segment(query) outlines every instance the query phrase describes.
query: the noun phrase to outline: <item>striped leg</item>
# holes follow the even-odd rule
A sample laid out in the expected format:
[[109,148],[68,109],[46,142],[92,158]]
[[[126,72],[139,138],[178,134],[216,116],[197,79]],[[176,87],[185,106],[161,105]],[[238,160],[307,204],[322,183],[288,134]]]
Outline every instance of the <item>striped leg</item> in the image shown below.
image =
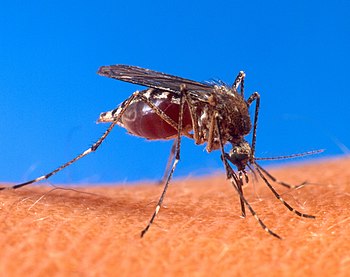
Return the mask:
[[226,157],[223,144],[222,142],[222,138],[221,131],[219,127],[219,119],[216,120],[217,129],[219,137],[220,146],[222,158],[227,176],[227,177],[231,182],[233,186],[238,194],[241,200],[248,208],[251,213],[258,222],[261,227],[268,233],[273,236],[279,239],[282,239],[279,235],[275,233],[266,226],[251,206],[244,196],[242,191],[237,184],[239,184],[239,178],[232,168],[229,164]]
[[138,97],[138,92],[135,92],[126,102],[123,108],[120,113],[111,124],[102,136],[89,148],[71,160],[62,165],[49,173],[46,174],[37,178],[20,184],[15,185],[11,187],[0,187],[0,190],[11,189],[17,189],[21,187],[45,180],[49,178],[60,171],[89,154],[97,150],[97,149],[106,138],[118,122],[121,117],[126,109],[133,100],[137,97]]
[[233,84],[232,83],[232,88],[236,91],[237,91],[239,84],[240,86],[240,93],[243,99],[244,97],[244,85],[245,73],[242,71],[240,71],[235,80]]
[[172,178],[173,174],[180,159],[181,134],[182,130],[182,122],[183,116],[184,104],[186,89],[184,85],[180,87],[181,91],[180,105],[179,112],[179,117],[177,129],[178,132],[177,135],[175,153],[175,158],[170,171],[163,189],[163,191],[159,199],[154,212],[149,222],[145,228],[146,229],[143,229],[141,233],[141,237],[143,237],[149,229],[158,213],[160,209],[167,191],[170,182]]
[[247,100],[246,102],[249,108],[253,101],[255,101],[255,108],[254,117],[253,130],[251,148],[251,155],[252,159],[254,159],[255,153],[256,138],[257,128],[258,117],[259,113],[260,101],[260,96],[258,92],[254,92]]
[[158,182],[159,185],[164,184],[167,179],[168,176],[170,172],[172,162],[175,155],[176,145],[177,147],[177,142],[178,141],[174,140],[167,162],[165,170],[162,178]]
[[283,181],[281,181],[276,178],[267,171],[262,167],[259,164],[255,163],[254,163],[264,174],[274,182],[278,184],[288,188],[291,189],[297,189],[303,186],[309,182],[305,181],[298,185],[292,185],[287,183]]
[[281,201],[283,205],[287,207],[290,211],[301,217],[310,218],[316,218],[315,216],[302,213],[295,209],[283,199],[267,180],[262,171],[260,166],[257,166],[256,163],[253,163],[253,165],[256,170],[259,174],[260,176],[268,187],[273,193],[277,199]]
[[226,172],[228,172],[228,177],[230,180],[233,186],[236,190],[239,195],[241,200],[248,208],[251,213],[258,222],[261,227],[268,233],[273,236],[279,239],[282,239],[279,235],[275,233],[267,227],[254,210],[244,196],[242,192],[236,185],[239,181],[231,166],[229,165],[227,161],[224,161]]

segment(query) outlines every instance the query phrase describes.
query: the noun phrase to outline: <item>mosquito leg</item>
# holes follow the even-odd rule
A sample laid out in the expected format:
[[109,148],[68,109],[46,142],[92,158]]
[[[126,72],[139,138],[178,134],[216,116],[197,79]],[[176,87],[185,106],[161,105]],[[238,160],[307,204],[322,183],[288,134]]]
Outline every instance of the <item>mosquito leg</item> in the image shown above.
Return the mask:
[[[227,179],[230,179],[233,186],[240,191],[240,195],[242,194],[243,196],[243,191],[242,189],[243,185],[242,178],[236,176],[238,175],[234,172],[234,171],[231,166],[225,167],[226,171],[226,173],[230,173],[228,174],[226,174]],[[244,202],[240,196],[239,200],[241,204],[242,217],[244,217],[246,216]],[[234,176],[234,182],[232,182],[231,176]],[[227,156],[226,154],[225,152],[225,156]],[[225,164],[225,161],[224,162]]]
[[253,131],[251,149],[251,159],[254,160],[255,153],[256,137],[257,126],[259,110],[260,102],[260,95],[257,93],[259,92],[254,92],[247,100],[246,102],[249,107],[251,105],[253,101],[256,101],[254,118]]
[[202,136],[202,134],[200,134],[200,129],[198,125],[198,118],[197,111],[197,107],[191,103],[191,101],[190,97],[186,94],[185,95],[186,101],[188,105],[190,112],[191,119],[192,123],[193,131],[193,138],[195,142],[197,145],[202,143],[201,139],[200,139]]
[[[244,201],[243,202],[241,198],[240,197],[240,201],[242,216],[243,218],[247,216],[246,215]],[[239,178],[237,183],[237,187],[240,192],[241,195],[243,195],[243,189],[242,191],[243,183],[241,178]]]
[[[256,92],[255,92],[248,98],[246,102],[249,107],[251,105],[253,101],[256,101],[255,110],[252,139],[251,150],[251,163],[253,164],[266,174],[271,180],[283,186],[290,188],[298,188],[303,186],[307,183],[306,181],[297,186],[288,184],[282,181],[277,180],[277,179],[265,170],[255,162],[255,154],[256,140],[257,126],[259,110],[260,102],[260,95]],[[261,173],[259,170],[259,174],[261,175]],[[265,182],[268,182],[265,178]],[[295,155],[298,156],[300,155]]]
[[259,217],[244,196],[242,192],[238,187],[237,183],[239,182],[239,179],[227,161],[222,140],[221,131],[219,128],[219,121],[217,118],[216,122],[218,130],[219,139],[222,158],[227,176],[230,180],[233,186],[237,192],[241,200],[248,208],[251,213],[258,222],[261,227],[268,233],[273,236],[279,239],[283,239],[267,227]]
[[262,167],[259,164],[255,163],[256,166],[269,178],[274,182],[278,184],[288,188],[291,189],[297,189],[303,186],[309,182],[305,181],[298,185],[292,185],[285,182],[279,180],[272,175]]
[[254,168],[256,169],[260,176],[268,187],[273,193],[277,199],[281,201],[283,205],[287,207],[290,211],[301,217],[310,218],[316,218],[315,216],[302,213],[295,209],[282,198],[278,193],[272,186],[268,181],[264,175],[259,167],[254,163],[253,164]]
[[248,167],[253,175],[255,181],[259,180],[258,179],[256,172],[253,170],[250,164],[247,164]]
[[171,166],[171,164],[175,155],[176,148],[177,142],[175,139],[174,142],[171,148],[171,151],[168,158],[165,170],[163,176],[159,182],[157,183],[161,184],[164,184],[169,174]]
[[136,92],[126,101],[125,105],[119,115],[111,124],[102,136],[89,148],[71,160],[62,165],[49,173],[46,174],[37,178],[20,184],[15,185],[11,187],[0,187],[0,190],[11,189],[17,189],[21,187],[47,179],[80,159],[89,154],[97,150],[97,149],[106,138],[115,126],[124,112],[125,110],[132,101],[138,96],[138,92]]
[[239,84],[240,86],[240,93],[243,99],[244,97],[244,85],[245,73],[242,71],[240,71],[235,80],[232,86],[232,88],[236,91],[237,91]]
[[216,123],[215,113],[212,111],[210,114],[211,119],[210,120],[210,124],[208,134],[207,144],[206,148],[207,152],[211,152],[213,148],[215,135]]
[[186,91],[186,89],[184,85],[182,85],[180,89],[181,95],[180,101],[179,116],[178,124],[177,129],[178,133],[177,134],[176,145],[175,158],[170,171],[163,189],[163,191],[159,199],[154,212],[149,222],[145,228],[146,229],[142,229],[141,236],[142,238],[149,229],[158,213],[160,209],[168,188],[170,182],[172,178],[173,174],[180,159],[181,134],[182,128],[182,124],[184,105],[184,99],[185,99],[184,95]]

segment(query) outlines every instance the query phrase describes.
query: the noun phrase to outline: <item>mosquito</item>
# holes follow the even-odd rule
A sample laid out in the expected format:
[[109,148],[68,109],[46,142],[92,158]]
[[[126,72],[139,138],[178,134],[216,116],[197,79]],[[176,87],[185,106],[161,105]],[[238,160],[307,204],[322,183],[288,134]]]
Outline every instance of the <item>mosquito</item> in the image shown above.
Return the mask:
[[[294,188],[304,185],[294,186],[277,179],[257,163],[259,159],[255,157],[256,135],[260,101],[260,96],[256,91],[245,100],[244,95],[244,87],[245,73],[240,71],[231,87],[219,81],[215,82],[203,83],[135,66],[123,65],[101,66],[97,73],[103,76],[147,87],[147,89],[135,92],[115,109],[100,114],[97,123],[111,123],[102,136],[89,148],[71,160],[52,171],[35,179],[9,187],[1,187],[0,190],[9,189],[16,189],[34,183],[45,180],[87,155],[97,150],[115,126],[118,125],[126,129],[130,134],[152,140],[174,140],[164,180],[164,187],[153,213],[148,223],[141,233],[141,238],[146,234],[160,210],[169,185],[180,158],[182,135],[191,139],[198,145],[206,144],[205,148],[208,153],[217,150],[221,151],[221,157],[227,178],[239,197],[242,216],[246,217],[246,207],[266,232],[275,237],[281,239],[281,237],[266,226],[246,199],[242,190],[243,185],[249,181],[246,169],[250,169],[255,175],[259,176],[280,202],[292,212],[300,217],[309,218],[315,218],[315,216],[303,213],[294,208],[284,200],[271,184],[273,182],[289,188]],[[255,102],[253,125],[249,113],[249,108]],[[252,130],[252,140],[250,144],[244,139]],[[311,151],[296,156],[313,154],[321,151]],[[230,151],[226,152],[224,147],[227,143],[231,145]],[[232,164],[236,167],[236,171],[232,168]]]

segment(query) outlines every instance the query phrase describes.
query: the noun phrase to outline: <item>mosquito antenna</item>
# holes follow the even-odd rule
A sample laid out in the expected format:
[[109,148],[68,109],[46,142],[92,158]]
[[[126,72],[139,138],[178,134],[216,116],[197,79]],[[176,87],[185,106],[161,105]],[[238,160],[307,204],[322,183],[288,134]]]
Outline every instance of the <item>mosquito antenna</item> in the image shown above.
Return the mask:
[[325,151],[324,149],[320,149],[318,150],[314,150],[301,153],[299,153],[288,155],[283,156],[267,157],[260,157],[254,159],[256,160],[277,160],[288,159],[302,157],[310,155],[313,155],[321,153]]

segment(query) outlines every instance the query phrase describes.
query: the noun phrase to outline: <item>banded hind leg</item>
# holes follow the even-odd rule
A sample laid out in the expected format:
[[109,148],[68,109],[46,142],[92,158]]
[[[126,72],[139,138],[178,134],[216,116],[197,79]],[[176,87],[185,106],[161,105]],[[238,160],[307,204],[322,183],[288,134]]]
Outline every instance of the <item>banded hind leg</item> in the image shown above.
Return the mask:
[[157,203],[155,210],[152,215],[151,218],[146,226],[142,231],[141,233],[141,237],[143,237],[147,232],[153,223],[161,207],[167,191],[170,182],[177,165],[180,160],[180,155],[182,128],[182,123],[184,107],[185,99],[186,99],[185,94],[187,90],[184,84],[180,88],[181,97],[180,98],[179,116],[177,128],[177,135],[176,142],[175,155],[174,153],[175,158],[172,165],[171,169],[169,173],[166,181],[161,195]]
[[17,189],[21,187],[25,186],[38,182],[49,179],[49,178],[80,159],[89,154],[97,150],[98,148],[106,138],[118,122],[122,115],[126,109],[130,104],[138,95],[138,93],[134,93],[125,103],[125,105],[122,109],[119,116],[114,120],[102,136],[89,148],[71,160],[60,166],[54,170],[46,174],[29,181],[15,185],[11,187],[0,187],[0,190],[11,189]]

